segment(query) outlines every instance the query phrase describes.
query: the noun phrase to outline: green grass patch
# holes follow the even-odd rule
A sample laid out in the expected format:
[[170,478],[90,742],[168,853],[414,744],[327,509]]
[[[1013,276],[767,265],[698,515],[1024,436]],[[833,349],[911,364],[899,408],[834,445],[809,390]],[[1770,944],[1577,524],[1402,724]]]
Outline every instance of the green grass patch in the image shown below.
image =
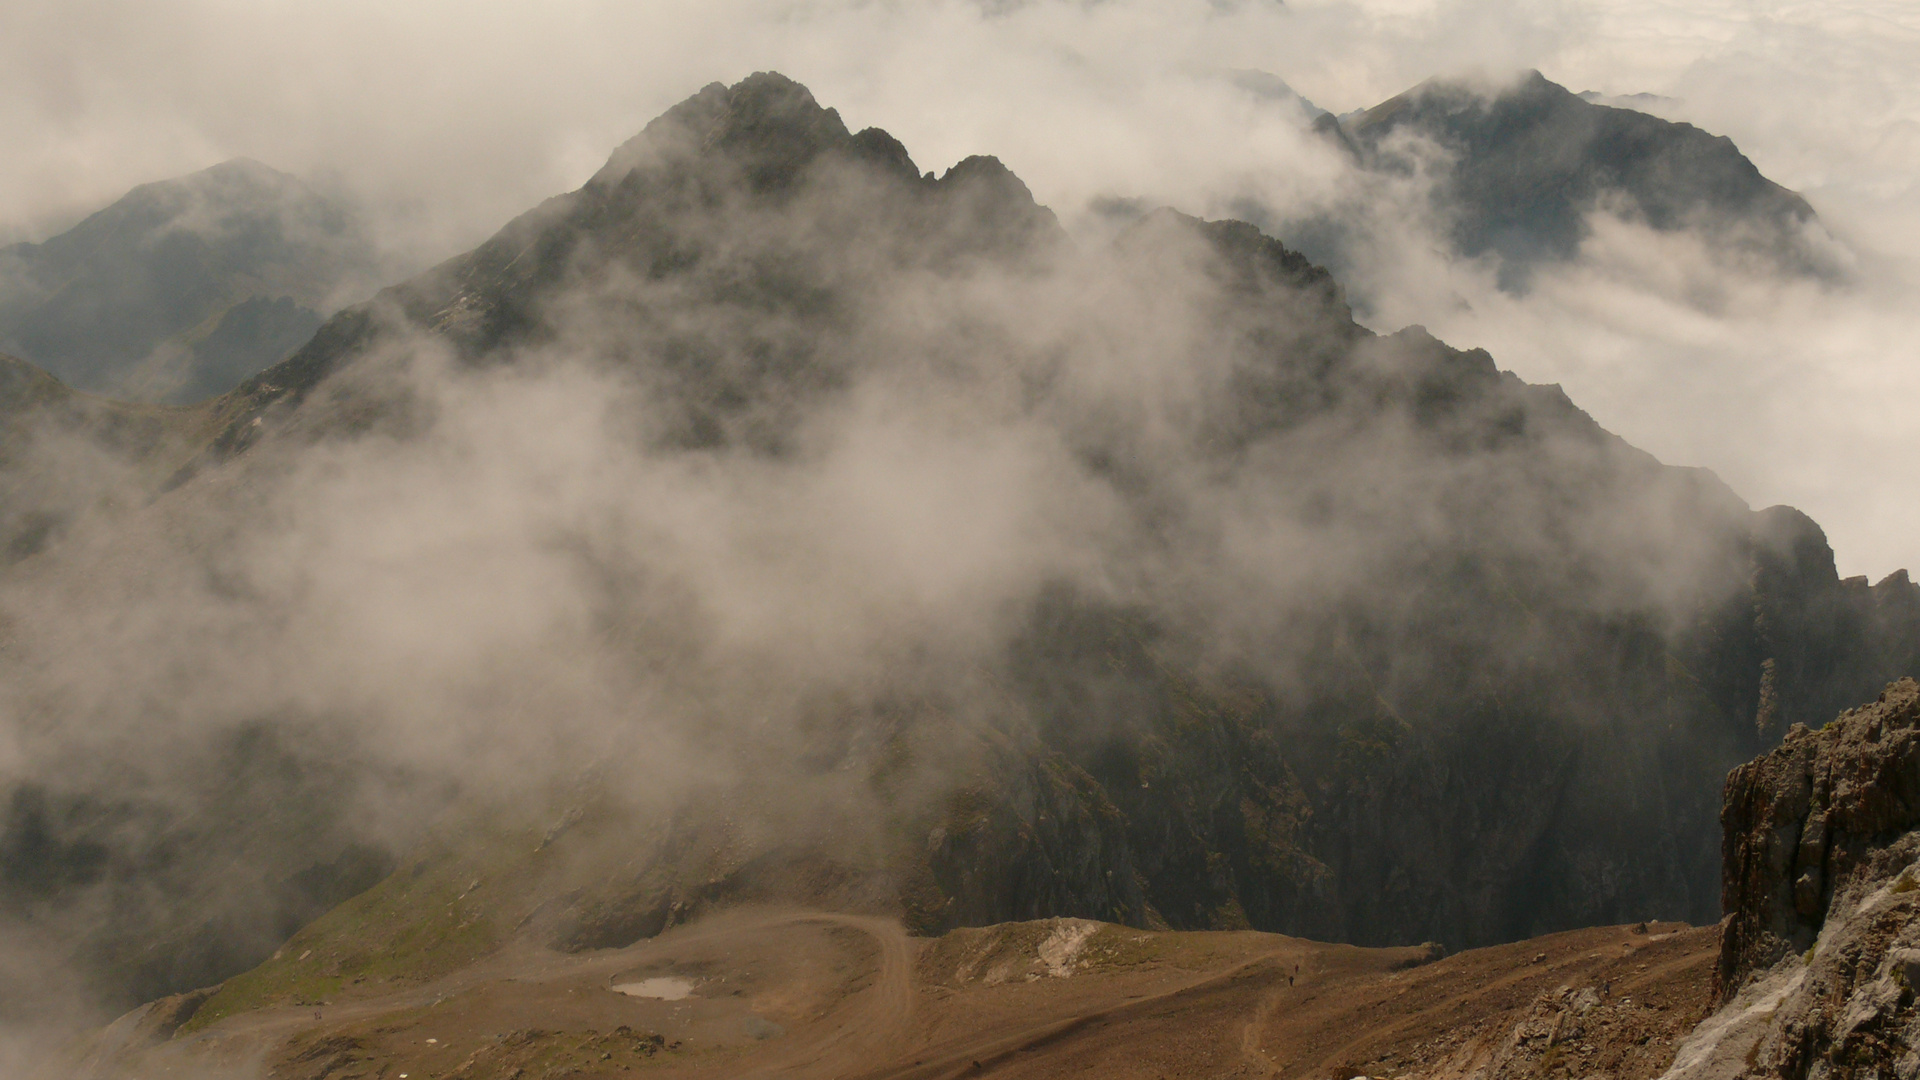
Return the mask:
[[423,983],[463,967],[495,951],[516,929],[533,875],[537,837],[495,834],[472,837],[456,851],[443,846],[409,862],[369,890],[341,904],[298,932],[268,961],[227,981],[181,1030],[191,1034],[226,1017],[265,1007],[319,1005],[383,992],[396,984]]

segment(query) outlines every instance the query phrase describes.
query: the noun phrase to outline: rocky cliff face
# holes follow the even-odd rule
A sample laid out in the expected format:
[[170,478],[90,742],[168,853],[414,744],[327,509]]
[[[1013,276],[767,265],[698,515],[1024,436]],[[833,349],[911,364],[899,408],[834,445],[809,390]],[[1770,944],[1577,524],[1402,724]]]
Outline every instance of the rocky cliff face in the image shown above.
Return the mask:
[[1920,1015],[1915,1012],[1915,989],[1920,980],[1920,831],[1920,684],[1905,678],[1889,686],[1876,702],[1848,711],[1818,731],[1796,725],[1779,748],[1728,775],[1725,800],[1724,901],[1726,910],[1715,989],[1722,1006],[1680,1050],[1673,1076],[1879,1077],[1920,1075]]
[[1729,773],[1723,813],[1723,905],[1728,913],[1720,971],[1721,981],[1730,991],[1782,960],[1811,950],[1837,900],[1861,901],[1865,893],[1895,878],[1911,859],[1902,842],[1920,822],[1920,685],[1909,679],[1892,684],[1874,704],[1848,711],[1818,731],[1795,725],[1778,749]]

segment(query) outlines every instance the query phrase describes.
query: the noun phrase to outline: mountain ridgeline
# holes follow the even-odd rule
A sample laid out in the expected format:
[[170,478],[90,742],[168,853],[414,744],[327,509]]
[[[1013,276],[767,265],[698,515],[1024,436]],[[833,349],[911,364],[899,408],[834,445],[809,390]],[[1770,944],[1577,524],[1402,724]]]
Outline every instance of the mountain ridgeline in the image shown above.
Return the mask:
[[[580,190],[547,201],[474,250],[329,319],[299,351],[222,398],[200,449],[157,505],[203,507],[211,492],[273,485],[304,458],[430,442],[460,422],[444,384],[588,370],[607,390],[608,445],[649,467],[751,487],[747,519],[853,486],[884,491],[884,518],[850,520],[823,501],[802,539],[770,532],[760,559],[818,550],[832,569],[904,519],[931,523],[790,604],[779,585],[742,584],[752,603],[706,594],[647,553],[644,527],[608,533],[569,517],[542,526],[578,568],[595,656],[638,686],[695,701],[682,738],[730,764],[650,793],[630,825],[603,795],[628,765],[610,750],[581,751],[572,804],[540,846],[580,844],[563,881],[529,891],[500,919],[574,948],[624,944],[727,898],[762,895],[902,913],[917,930],[1062,915],[1172,928],[1252,928],[1365,944],[1479,945],[1595,923],[1719,917],[1720,784],[1728,769],[1920,667],[1920,589],[1905,577],[1840,580],[1820,528],[1794,509],[1751,510],[1709,473],[1665,466],[1603,430],[1553,386],[1535,386],[1413,328],[1382,337],[1356,324],[1333,277],[1248,224],[1153,212],[1103,246],[1076,244],[997,159],[971,157],[936,178],[879,129],[853,132],[790,79],[761,73],[731,87],[712,85],[651,123]],[[906,616],[881,620],[858,578],[886,576],[927,585]],[[589,519],[667,520],[674,508],[622,493]],[[811,638],[865,643],[871,663],[802,662]],[[738,649],[780,610],[807,631]],[[971,524],[1010,515],[1018,526],[977,542]],[[250,596],[223,563],[223,595]],[[993,462],[1002,484],[965,482]]]

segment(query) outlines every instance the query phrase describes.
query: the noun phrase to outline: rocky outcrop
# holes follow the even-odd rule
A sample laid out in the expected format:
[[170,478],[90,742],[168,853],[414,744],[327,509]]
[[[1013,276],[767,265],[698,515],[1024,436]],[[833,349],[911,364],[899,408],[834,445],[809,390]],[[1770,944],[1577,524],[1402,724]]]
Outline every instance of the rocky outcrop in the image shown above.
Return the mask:
[[1726,911],[1715,989],[1721,1010],[1698,1029],[1676,1059],[1673,1077],[1777,1076],[1789,1079],[1920,1076],[1920,1016],[1914,1009],[1920,984],[1920,759],[1920,685],[1907,678],[1892,685],[1872,704],[1848,711],[1818,731],[1796,726],[1781,747],[1729,774],[1725,801],[1724,900]]
[[1910,678],[1891,685],[1874,704],[1847,712],[1818,732],[1796,725],[1778,749],[1728,775],[1723,816],[1723,906],[1728,913],[1720,971],[1721,985],[1732,990],[1787,957],[1808,951],[1822,931],[1836,898],[1860,899],[1863,888],[1883,884],[1907,864],[1903,839],[1920,822],[1920,688]]

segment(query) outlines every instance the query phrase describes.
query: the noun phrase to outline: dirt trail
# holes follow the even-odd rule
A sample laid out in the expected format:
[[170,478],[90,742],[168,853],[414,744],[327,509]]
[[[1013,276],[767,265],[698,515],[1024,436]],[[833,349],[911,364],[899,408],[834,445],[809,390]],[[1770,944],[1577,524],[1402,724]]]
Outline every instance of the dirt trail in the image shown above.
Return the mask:
[[[1487,1058],[1496,1048],[1533,1045],[1518,1037],[1584,987],[1606,1005],[1587,1015],[1587,1032],[1541,1061],[1582,1053],[1624,1080],[1655,1076],[1671,1057],[1671,1043],[1696,1019],[1686,1013],[1711,968],[1712,931],[1659,936],[1621,927],[1575,932],[1425,963],[1418,949],[1360,949],[1255,933],[1152,933],[1066,921],[966,931],[935,941],[910,938],[894,919],[791,909],[743,908],[718,913],[627,948],[567,956],[521,943],[448,978],[377,998],[314,1009],[277,1008],[235,1017],[128,1059],[99,1078],[176,1075],[325,1080],[416,1078],[485,1080],[626,1076],[631,1068],[691,1080],[775,1077],[893,1080],[1091,1076],[1146,1080],[1233,1076],[1307,1080],[1445,1075],[1451,1062]],[[642,1000],[611,992],[614,983],[670,975],[694,988],[684,1000]]]
[[1104,1007],[1071,1009],[1071,1015],[1012,1032],[996,1031],[977,1039],[927,1047],[917,1052],[914,1065],[892,1065],[858,1075],[855,1080],[936,1080],[977,1074],[1049,1047],[1063,1044],[1077,1036],[1137,1016],[1149,1015],[1166,1007],[1173,998],[1196,994],[1242,978],[1248,970],[1291,951],[1277,944],[1272,953],[1239,963],[1226,971],[1206,975],[1157,993],[1147,994]]
[[846,926],[864,932],[879,948],[878,968],[871,986],[857,993],[830,1014],[815,1033],[798,1038],[791,1046],[779,1048],[765,1060],[745,1065],[737,1075],[743,1078],[812,1075],[841,1075],[879,1057],[900,1040],[910,1020],[914,1003],[911,982],[911,955],[908,936],[897,920],[839,915],[817,914],[792,917],[792,921]]

